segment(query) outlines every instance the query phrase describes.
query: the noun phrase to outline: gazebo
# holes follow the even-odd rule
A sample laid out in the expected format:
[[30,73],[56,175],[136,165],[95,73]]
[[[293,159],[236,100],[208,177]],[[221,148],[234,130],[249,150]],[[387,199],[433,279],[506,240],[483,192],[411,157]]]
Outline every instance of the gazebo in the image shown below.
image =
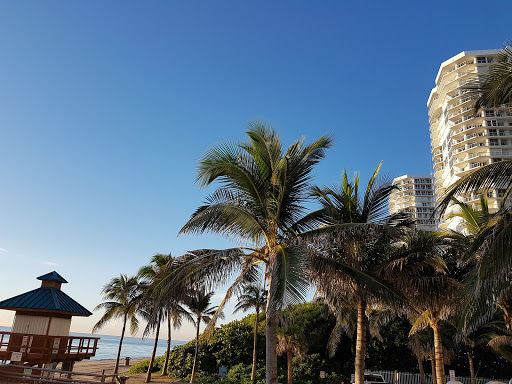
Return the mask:
[[69,336],[69,332],[72,316],[89,316],[93,314],[61,290],[61,285],[68,282],[55,271],[36,278],[42,281],[41,287],[5,300],[0,301],[0,309],[16,311],[11,332],[0,332],[0,361],[8,362],[18,365],[45,367],[55,369],[56,364],[61,362],[63,370],[72,371],[74,362],[90,358],[95,355],[99,338]]

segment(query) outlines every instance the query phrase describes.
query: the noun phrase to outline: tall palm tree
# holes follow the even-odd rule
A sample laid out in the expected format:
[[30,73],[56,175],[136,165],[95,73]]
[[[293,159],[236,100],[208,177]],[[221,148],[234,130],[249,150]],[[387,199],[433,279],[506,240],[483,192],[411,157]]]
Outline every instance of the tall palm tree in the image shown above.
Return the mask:
[[387,199],[394,187],[389,184],[378,183],[377,179],[381,164],[379,164],[369,181],[364,194],[359,196],[359,175],[355,175],[353,181],[349,182],[346,172],[343,173],[341,184],[330,188],[313,187],[312,193],[323,207],[313,214],[322,218],[326,225],[303,234],[304,241],[310,245],[315,244],[316,252],[313,251],[312,264],[312,273],[316,283],[326,295],[327,299],[343,296],[356,305],[357,316],[355,370],[355,384],[363,384],[364,376],[367,323],[366,311],[373,303],[385,300],[396,301],[399,296],[388,283],[378,276],[378,271],[386,261],[392,243],[401,236],[401,231],[392,226],[408,222],[403,215],[387,217]]
[[195,379],[196,368],[198,352],[199,338],[200,326],[201,322],[208,323],[211,321],[211,317],[216,313],[217,307],[211,305],[210,301],[215,292],[208,292],[210,293],[202,294],[200,293],[190,298],[187,305],[191,313],[194,317],[194,322],[196,327],[195,350],[193,365],[190,383],[193,383]]
[[257,356],[257,336],[259,320],[259,314],[264,308],[267,301],[268,291],[252,284],[244,288],[244,293],[238,296],[238,302],[235,308],[234,313],[241,311],[245,312],[254,309],[256,313],[255,314],[254,337],[253,356],[253,360],[251,376],[251,382],[255,382]]
[[[157,297],[153,297],[149,294],[146,298],[149,305],[148,309],[149,321],[143,335],[145,336],[155,329],[155,338],[154,345],[145,381],[147,383],[151,381],[152,371],[155,359],[160,329],[161,322],[169,312],[164,307],[159,305]],[[152,286],[160,280],[173,259],[172,255],[156,254],[151,258],[151,264],[141,267],[138,273],[139,277],[144,280],[149,288],[147,294]],[[170,333],[168,336],[168,346],[170,343]],[[168,315],[167,317],[169,322],[171,321]]]
[[265,264],[265,274],[269,292],[266,310],[266,383],[277,384],[277,314],[281,301],[290,302],[302,300],[306,294],[308,283],[304,274],[303,264],[305,259],[303,248],[290,243],[300,231],[314,227],[318,221],[315,216],[304,216],[304,204],[315,164],[324,157],[325,149],[330,147],[332,140],[325,136],[306,146],[301,138],[284,151],[279,137],[273,129],[260,122],[250,124],[247,134],[250,141],[243,143],[223,143],[212,148],[203,155],[199,165],[198,183],[204,187],[217,180],[222,184],[192,216],[179,233],[197,233],[211,232],[222,234],[230,238],[247,242],[252,246],[250,256],[246,256],[239,248],[222,252],[203,252],[216,261],[208,264],[209,270],[215,272],[217,282],[221,273],[226,281],[232,276],[228,273],[237,270],[240,274],[228,291],[220,309],[231,296],[240,289],[241,284],[251,280],[256,281],[254,274],[254,262]]
[[147,287],[144,297],[147,305],[146,311],[148,323],[144,332],[144,336],[148,335],[151,331],[155,330],[155,340],[152,354],[145,382],[151,382],[152,369],[155,360],[161,321],[167,319],[167,331],[168,329],[167,346],[162,374],[166,376],[168,367],[170,355],[171,337],[171,323],[174,322],[174,326],[180,325],[183,318],[191,319],[190,315],[182,304],[189,290],[185,289],[162,290],[160,284],[161,280],[173,272],[177,265],[176,259],[169,253],[168,255],[162,254],[155,254],[152,258],[150,264],[140,268],[138,275],[145,283]]
[[177,298],[173,300],[168,300],[166,304],[167,314],[167,327],[168,335],[166,351],[164,362],[161,375],[164,376],[168,374],[171,346],[171,334],[172,328],[176,329],[180,328],[183,320],[187,320],[191,321],[192,317],[188,311],[184,306],[184,303],[188,300],[186,295],[181,298]]
[[94,325],[92,332],[94,333],[100,329],[111,320],[121,318],[123,322],[123,326],[120,339],[114,372],[114,375],[118,373],[121,350],[127,322],[130,321],[130,331],[133,336],[138,330],[139,322],[136,316],[140,313],[141,285],[136,276],[129,277],[123,274],[119,275],[121,276],[112,279],[102,288],[103,299],[107,301],[101,303],[94,308],[94,310],[103,309],[105,312],[98,322]]

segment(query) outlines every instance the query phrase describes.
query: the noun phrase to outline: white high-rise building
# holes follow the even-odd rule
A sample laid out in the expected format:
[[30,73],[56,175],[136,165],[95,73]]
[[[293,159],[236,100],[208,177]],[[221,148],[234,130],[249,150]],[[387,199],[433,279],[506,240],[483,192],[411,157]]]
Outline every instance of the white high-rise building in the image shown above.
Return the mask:
[[435,205],[435,201],[433,187],[433,178],[428,175],[404,175],[394,179],[392,184],[398,187],[390,194],[389,201],[389,211],[391,215],[398,212],[407,212],[415,222],[416,229],[432,231],[437,229],[437,223],[433,216]]
[[[464,51],[442,63],[435,81],[436,85],[431,91],[428,101],[431,144],[434,167],[435,189],[437,203],[441,200],[446,189],[461,177],[474,169],[490,163],[512,158],[512,108],[508,107],[501,108],[497,111],[489,110],[481,110],[474,114],[473,109],[475,98],[464,87],[480,75],[487,72],[489,67],[500,50],[483,50],[481,51]],[[498,209],[498,199],[502,196],[504,191],[499,190],[489,193],[489,208]],[[449,222],[445,220],[439,227],[461,230],[460,219],[454,219]],[[468,196],[461,196],[462,201],[478,204],[478,194]]]

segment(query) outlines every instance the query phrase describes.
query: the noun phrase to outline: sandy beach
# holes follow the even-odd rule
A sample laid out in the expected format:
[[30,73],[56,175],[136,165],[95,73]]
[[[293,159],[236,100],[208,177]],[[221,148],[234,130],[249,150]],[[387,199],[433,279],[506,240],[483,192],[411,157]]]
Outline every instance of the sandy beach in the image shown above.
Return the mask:
[[[76,373],[93,373],[102,374],[104,370],[106,374],[112,374],[115,367],[115,359],[109,360],[90,361],[86,360],[75,363],[73,370]],[[130,365],[126,366],[124,359],[120,361],[119,374],[126,374],[132,365],[149,358],[134,358],[130,360]],[[163,377],[158,374],[153,374],[151,382],[157,384],[179,383],[168,377]],[[129,384],[144,384],[145,374],[137,374],[135,375],[131,375],[127,382]]]

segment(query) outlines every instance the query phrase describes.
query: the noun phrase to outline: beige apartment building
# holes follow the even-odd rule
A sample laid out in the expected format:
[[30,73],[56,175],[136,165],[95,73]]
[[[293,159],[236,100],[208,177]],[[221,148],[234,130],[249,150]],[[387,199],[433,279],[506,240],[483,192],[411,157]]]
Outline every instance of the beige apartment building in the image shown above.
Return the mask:
[[389,211],[391,215],[398,212],[407,212],[415,221],[416,229],[432,231],[437,229],[437,221],[432,217],[435,206],[434,185],[432,176],[426,175],[404,175],[394,179],[392,184],[398,187],[390,194],[389,201]]
[[[477,113],[473,113],[474,98],[464,86],[486,71],[500,50],[483,50],[481,51],[464,51],[442,63],[435,80],[436,85],[432,90],[428,99],[429,117],[432,158],[434,165],[434,188],[437,204],[441,199],[443,194],[449,186],[472,170],[481,166],[506,159],[512,159],[512,107],[502,107],[499,111],[481,110]],[[504,191],[498,190],[489,193],[489,206],[493,209],[498,209],[498,199],[503,196]],[[456,218],[451,220],[442,220],[440,227],[458,230],[462,228],[460,219]],[[459,197],[467,203],[478,203],[478,194]]]

